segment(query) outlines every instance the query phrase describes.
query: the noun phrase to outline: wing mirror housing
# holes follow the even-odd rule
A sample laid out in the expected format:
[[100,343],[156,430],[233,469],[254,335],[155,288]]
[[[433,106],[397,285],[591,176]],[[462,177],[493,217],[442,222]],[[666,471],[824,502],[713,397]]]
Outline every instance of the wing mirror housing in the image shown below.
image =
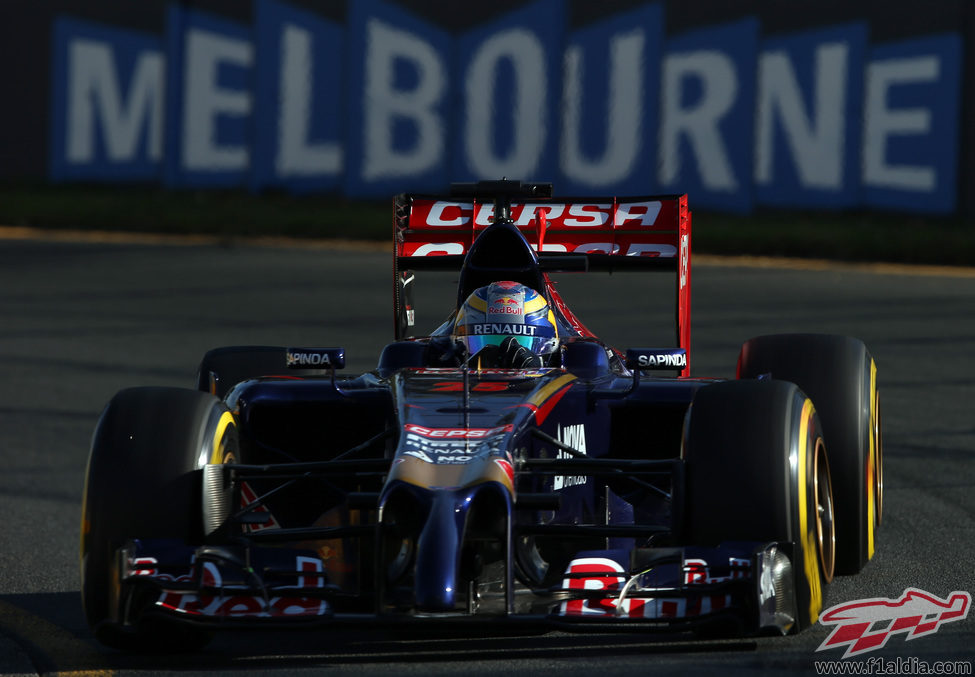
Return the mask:
[[626,366],[636,374],[642,371],[657,371],[680,370],[684,369],[687,363],[686,350],[682,348],[669,348],[665,349],[655,348],[631,348],[626,351],[625,360]]

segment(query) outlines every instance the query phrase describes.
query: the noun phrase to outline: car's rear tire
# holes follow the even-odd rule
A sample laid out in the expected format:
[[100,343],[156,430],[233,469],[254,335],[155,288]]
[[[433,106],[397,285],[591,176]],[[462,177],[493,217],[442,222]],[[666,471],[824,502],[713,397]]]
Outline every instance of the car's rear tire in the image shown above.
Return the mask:
[[86,474],[81,523],[81,593],[87,621],[97,639],[107,645],[125,650],[183,651],[202,647],[209,639],[208,633],[162,623],[125,625],[119,608],[116,551],[133,538],[175,538],[191,544],[203,541],[201,468],[204,463],[231,461],[237,446],[237,432],[233,417],[222,402],[211,395],[187,389],[148,387],[120,390],[103,411],[94,433]]
[[685,493],[680,520],[681,541],[689,545],[716,545],[727,540],[793,543],[792,561],[797,613],[796,630],[815,624],[823,605],[824,585],[833,578],[834,546],[829,467],[818,417],[810,399],[791,382],[769,381],[730,381],[706,386],[698,391],[689,410],[683,454],[686,463]]
[[876,364],[862,341],[851,337],[816,334],[785,334],[756,337],[743,344],[738,363],[738,378],[746,379],[768,374],[773,378],[796,383],[813,401],[821,419],[832,471],[837,525],[837,573],[845,575],[858,573],[874,554],[877,529],[881,521],[883,505],[883,458],[879,395]]

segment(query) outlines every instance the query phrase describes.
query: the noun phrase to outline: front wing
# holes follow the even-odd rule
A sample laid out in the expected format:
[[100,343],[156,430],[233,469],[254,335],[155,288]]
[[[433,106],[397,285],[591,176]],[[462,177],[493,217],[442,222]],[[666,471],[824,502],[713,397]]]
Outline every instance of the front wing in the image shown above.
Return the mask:
[[[566,568],[560,583],[549,588],[533,588],[514,581],[513,605],[496,613],[450,613],[435,616],[457,620],[463,617],[496,622],[521,620],[575,628],[620,630],[626,627],[678,631],[730,623],[738,633],[790,632],[796,619],[789,544],[727,543],[715,548],[646,548],[579,552]],[[124,628],[150,615],[216,627],[276,625],[303,625],[356,620],[372,622],[420,621],[423,615],[382,604],[366,585],[356,592],[333,584],[318,551],[273,547],[190,546],[169,540],[134,540],[118,551],[118,622]]]

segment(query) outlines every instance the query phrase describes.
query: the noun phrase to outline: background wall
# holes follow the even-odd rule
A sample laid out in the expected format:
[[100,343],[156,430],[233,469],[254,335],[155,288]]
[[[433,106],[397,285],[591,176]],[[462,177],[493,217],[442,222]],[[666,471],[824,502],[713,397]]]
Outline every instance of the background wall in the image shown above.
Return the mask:
[[400,190],[442,191],[450,181],[506,177],[554,181],[559,194],[692,193],[697,208],[748,214],[761,207],[837,210],[866,208],[940,215],[972,215],[975,142],[966,122],[972,112],[973,11],[965,0],[931,0],[921,12],[913,1],[650,1],[496,0],[466,8],[459,3],[426,1],[198,0],[194,1],[46,0],[0,3],[0,180],[39,180],[68,183],[154,183],[173,188],[242,188],[384,199]]

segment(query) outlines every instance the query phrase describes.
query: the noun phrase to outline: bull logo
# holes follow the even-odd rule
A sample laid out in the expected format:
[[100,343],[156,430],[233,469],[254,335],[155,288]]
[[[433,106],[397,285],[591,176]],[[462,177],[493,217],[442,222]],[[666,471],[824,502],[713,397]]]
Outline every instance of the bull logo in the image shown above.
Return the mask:
[[883,647],[893,634],[906,633],[905,641],[936,633],[943,623],[958,621],[967,617],[971,601],[971,593],[960,591],[952,592],[945,600],[919,589],[907,588],[899,599],[876,598],[859,600],[836,605],[825,611],[820,617],[820,624],[836,626],[816,651],[846,646],[843,658],[862,654]]

